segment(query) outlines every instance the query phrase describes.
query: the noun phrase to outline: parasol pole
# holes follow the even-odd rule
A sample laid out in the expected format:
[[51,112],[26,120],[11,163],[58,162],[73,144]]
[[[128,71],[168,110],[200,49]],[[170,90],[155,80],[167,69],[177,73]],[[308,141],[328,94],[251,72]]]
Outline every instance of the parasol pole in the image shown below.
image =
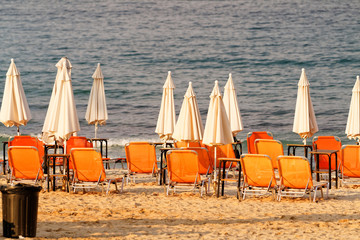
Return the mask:
[[20,136],[20,130],[18,125],[17,128],[17,136]]

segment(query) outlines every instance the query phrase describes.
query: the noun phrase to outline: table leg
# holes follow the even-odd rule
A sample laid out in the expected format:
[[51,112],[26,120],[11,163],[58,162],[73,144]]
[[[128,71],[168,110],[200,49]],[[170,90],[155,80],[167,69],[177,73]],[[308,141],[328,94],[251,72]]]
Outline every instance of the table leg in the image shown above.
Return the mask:
[[47,191],[49,192],[50,175],[49,166],[49,159],[47,156],[45,160],[46,162],[46,166],[47,180]]
[[161,152],[160,163],[159,179],[159,185],[162,185],[163,169],[163,156],[164,152]]
[[318,171],[319,171],[319,156],[320,155],[316,154],[316,171],[317,171],[316,175],[316,179],[319,183],[320,179],[320,175]]
[[3,143],[3,173],[5,176],[6,172],[5,168],[6,164],[5,165],[6,158],[6,145],[7,144]]
[[329,161],[329,189],[331,189],[331,154],[328,155]]
[[217,181],[218,179],[217,184],[217,197],[219,197],[220,191],[220,186],[221,172],[221,162],[223,161],[220,161],[219,165],[219,169],[218,172],[219,170],[218,174],[217,179],[218,177]]
[[336,166],[335,167],[336,181],[336,188],[338,188],[338,162],[337,153],[335,153],[335,160]]
[[241,181],[241,164],[239,164],[239,174],[237,188],[237,199],[240,199],[241,198],[240,193],[241,189],[240,191]]
[[[55,163],[56,159],[54,156],[53,161],[53,175],[55,175],[55,165],[56,167]],[[55,191],[55,183],[56,181],[55,176],[53,176],[53,191]]]
[[69,157],[66,157],[66,165],[67,163],[66,168],[66,173],[67,171],[66,176],[67,174],[66,184],[67,192],[70,192],[69,181],[70,181],[69,170]]
[[225,181],[224,181],[226,174],[226,161],[223,161],[223,165],[222,180],[222,191],[221,196],[224,196],[224,191]]

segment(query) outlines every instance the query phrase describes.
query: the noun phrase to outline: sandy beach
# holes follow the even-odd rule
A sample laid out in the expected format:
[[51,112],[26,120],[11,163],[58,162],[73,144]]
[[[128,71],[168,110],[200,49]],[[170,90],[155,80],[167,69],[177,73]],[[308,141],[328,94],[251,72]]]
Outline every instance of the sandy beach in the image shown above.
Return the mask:
[[224,197],[216,198],[212,192],[202,198],[198,192],[184,192],[169,196],[165,195],[164,188],[153,183],[144,182],[125,186],[124,192],[120,194],[113,192],[107,195],[96,192],[89,193],[41,192],[39,199],[37,234],[36,239],[358,239],[360,231],[360,187],[356,185],[350,185],[337,189],[331,190],[328,199],[320,200],[315,203],[309,202],[308,198],[296,199],[285,198],[280,202],[275,201],[270,197],[264,197],[250,198],[239,202],[235,196],[235,189],[231,186],[227,186]]

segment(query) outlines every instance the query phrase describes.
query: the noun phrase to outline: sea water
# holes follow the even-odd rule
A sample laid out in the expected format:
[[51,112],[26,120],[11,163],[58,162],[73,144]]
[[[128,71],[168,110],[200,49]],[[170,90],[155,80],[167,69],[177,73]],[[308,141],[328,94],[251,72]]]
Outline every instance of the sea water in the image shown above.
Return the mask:
[[[231,72],[232,74],[244,127],[237,137],[245,141],[248,131],[268,130],[284,143],[301,143],[300,137],[292,129],[298,82],[303,67],[310,82],[310,91],[319,129],[318,135],[338,135],[344,144],[355,143],[346,138],[345,131],[352,90],[356,77],[360,72],[360,4],[359,0],[298,1],[273,0],[209,1],[52,1],[3,1],[0,8],[0,97],[5,84],[6,72],[10,64],[10,59],[14,58],[19,71],[32,116],[27,125],[20,128],[21,133],[40,137],[57,70],[55,64],[65,55],[72,63],[72,83],[81,130],[77,135],[94,137],[94,125],[88,125],[85,119],[86,108],[93,80],[91,76],[100,62],[103,72],[109,118],[106,125],[99,127],[98,137],[109,139],[109,156],[114,157],[124,157],[123,145],[130,141],[159,141],[155,129],[161,101],[162,89],[168,71],[171,71],[175,86],[174,95],[177,116],[189,81],[193,83],[204,127],[209,103],[209,95],[217,79],[222,90]],[[0,129],[2,142],[16,134],[16,128],[7,128],[1,124]]]

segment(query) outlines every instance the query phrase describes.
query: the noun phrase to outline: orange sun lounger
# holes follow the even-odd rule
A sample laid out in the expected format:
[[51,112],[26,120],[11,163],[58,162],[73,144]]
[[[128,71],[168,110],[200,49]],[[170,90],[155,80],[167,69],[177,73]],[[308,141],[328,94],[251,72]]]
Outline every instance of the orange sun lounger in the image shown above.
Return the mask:
[[135,175],[142,174],[150,174],[156,177],[158,172],[156,153],[155,145],[151,143],[147,142],[130,142],[125,145],[125,149],[127,165],[128,169],[128,176],[127,180],[129,180],[132,175],[134,180]]
[[10,175],[9,180],[11,184],[15,181],[30,180],[36,184],[40,181],[42,183],[44,175],[41,164],[40,156],[37,148],[30,146],[12,146],[8,148],[9,165],[10,169]]
[[274,195],[275,194],[276,182],[274,170],[271,159],[267,155],[257,154],[243,154],[240,158],[243,173],[244,177],[243,185],[241,191],[242,196],[244,200],[248,193],[254,195],[264,195],[270,192]]
[[247,135],[247,144],[248,154],[254,154],[256,153],[255,144],[255,140],[258,139],[273,139],[273,135],[271,132],[263,131],[257,131],[253,132],[249,132]]
[[278,159],[279,172],[280,178],[280,184],[277,198],[279,202],[283,196],[288,197],[302,197],[308,194],[311,202],[311,193],[314,193],[313,199],[314,203],[316,199],[316,193],[319,188],[323,198],[323,193],[322,188],[327,186],[327,194],[328,196],[329,182],[323,183],[313,183],[312,174],[311,175],[310,165],[307,159],[303,157],[299,156],[280,156]]
[[192,150],[172,150],[167,152],[167,157],[166,155],[167,162],[169,183],[167,189],[167,196],[172,188],[175,194],[176,188],[184,187],[192,187],[191,191],[197,188],[199,188],[202,197],[204,188],[206,192],[207,178],[202,179],[199,172],[199,160],[197,152]]
[[92,148],[73,148],[70,153],[72,162],[74,169],[74,176],[73,181],[71,186],[75,192],[79,188],[84,190],[87,189],[93,189],[99,186],[104,187],[102,186],[107,185],[107,189],[106,194],[108,194],[110,187],[111,183],[115,184],[116,191],[118,190],[117,185],[118,182],[122,182],[121,191],[123,191],[124,177],[112,178],[107,178],[104,167],[102,159],[101,154]]
[[341,151],[342,158],[340,168],[342,183],[346,183],[344,179],[353,178],[360,178],[360,145],[343,145]]
[[[340,138],[336,136],[315,136],[313,139],[313,149],[322,150],[326,149],[327,150],[339,150],[338,154],[337,155],[338,163],[340,163],[342,158],[341,155],[341,146],[342,146]],[[329,161],[328,156],[319,156],[319,169],[329,169]],[[335,156],[331,156],[331,169],[334,170],[338,168],[338,166],[336,166]]]

